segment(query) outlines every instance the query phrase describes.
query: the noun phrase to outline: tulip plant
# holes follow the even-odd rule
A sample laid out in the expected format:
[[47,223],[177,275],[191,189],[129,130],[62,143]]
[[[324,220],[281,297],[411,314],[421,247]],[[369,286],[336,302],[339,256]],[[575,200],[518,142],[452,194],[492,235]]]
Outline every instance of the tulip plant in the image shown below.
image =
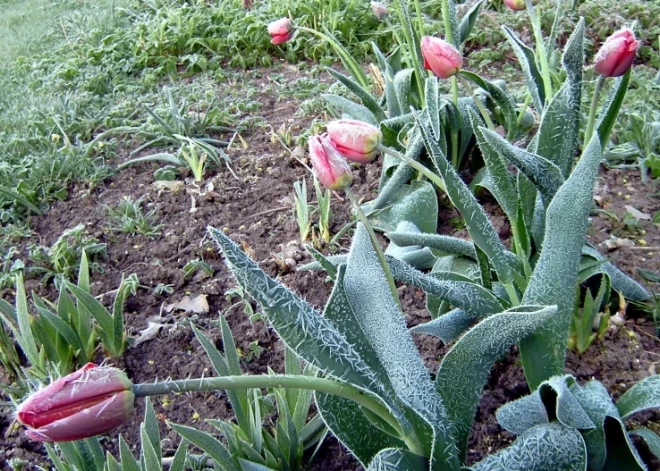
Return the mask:
[[[608,399],[599,383],[591,382],[582,387],[567,377],[553,377],[542,383],[533,395],[500,408],[498,418],[505,428],[520,435],[512,445],[466,468],[467,436],[492,364],[508,349],[557,315],[558,306],[522,305],[488,315],[460,337],[443,358],[434,381],[425,368],[382,269],[367,228],[359,222],[348,258],[338,266],[335,287],[322,314],[268,275],[220,231],[209,227],[209,235],[221,248],[238,284],[259,302],[277,334],[296,354],[321,372],[320,376],[295,374],[248,376],[237,375],[237,361],[225,322],[222,329],[228,356],[222,357],[208,341],[196,332],[220,376],[130,386],[124,374],[113,368],[88,366],[32,395],[19,409],[17,419],[30,428],[29,436],[37,440],[58,441],[101,433],[127,420],[133,409],[132,397],[222,389],[227,390],[241,425],[241,397],[247,398],[246,389],[279,388],[313,391],[319,417],[368,470],[414,471],[447,470],[528,470],[645,469],[631,445],[621,419],[642,410],[660,406],[660,382],[655,375],[632,387],[614,406],[606,406]],[[221,470],[274,469],[267,465],[248,467],[215,438],[189,427],[172,425],[188,441],[204,451]],[[575,172],[582,173],[600,148],[594,136],[587,158],[582,160]],[[653,444],[660,438],[648,429],[632,431]],[[160,461],[160,451],[147,449],[146,459]],[[464,282],[444,283],[448,290]],[[143,446],[150,435],[143,430]],[[489,302],[494,308],[499,300],[493,298]]]
[[[42,379],[49,373],[49,364],[53,364],[60,375],[66,375],[72,370],[75,364],[85,364],[91,360],[100,344],[107,355],[112,358],[120,358],[126,347],[126,334],[124,329],[123,310],[124,303],[132,288],[129,282],[129,278],[123,279],[118,289],[113,306],[112,313],[89,293],[89,266],[86,254],[82,253],[77,285],[61,279],[58,300],[53,303],[33,293],[33,302],[37,315],[33,316],[29,311],[24,282],[21,275],[16,275],[16,301],[15,308],[0,298],[0,319],[11,332],[31,365],[30,376]],[[24,382],[23,374],[18,382]]]
[[[420,203],[433,208],[434,191],[411,199],[388,214],[375,216],[375,224],[383,228],[392,243],[384,271],[400,281],[411,283],[426,291],[434,320],[417,328],[419,332],[435,335],[450,343],[476,321],[500,310],[524,304],[557,305],[558,313],[540,329],[520,344],[521,354],[527,380],[533,389],[549,377],[563,373],[566,346],[576,301],[575,296],[578,284],[595,275],[605,278],[608,293],[611,285],[631,299],[640,301],[649,298],[646,290],[608,263],[592,248],[584,244],[592,201],[592,188],[601,157],[601,139],[609,135],[627,88],[627,80],[620,80],[598,119],[598,132],[591,137],[576,167],[572,164],[578,145],[580,108],[572,104],[581,98],[584,25],[581,21],[566,45],[562,61],[568,80],[551,100],[542,116],[538,132],[526,149],[516,147],[488,127],[473,108],[466,113],[486,166],[476,184],[488,190],[500,204],[511,225],[512,251],[507,250],[481,206],[447,159],[448,145],[433,111],[435,92],[427,93],[427,109],[413,113],[415,126],[410,148],[420,146],[415,140],[420,139],[428,154],[433,171],[413,158],[381,145],[380,150],[401,160],[401,168],[411,167],[443,191],[463,216],[471,242],[435,233],[436,220],[433,211],[419,211]],[[392,203],[396,207],[401,194],[384,190],[366,209],[373,213]],[[400,261],[411,263],[418,268],[433,267],[431,278]],[[325,266],[342,264],[346,257],[336,256],[325,260]],[[435,78],[427,79],[427,91],[436,90]],[[423,182],[415,182],[418,188],[431,185]],[[344,121],[344,127],[349,128],[352,122]],[[327,128],[340,129],[338,123]],[[509,166],[516,167],[516,174],[510,171]],[[344,129],[344,134],[351,135],[350,129]],[[339,139],[331,135],[330,143]],[[599,52],[596,63],[602,60]]]

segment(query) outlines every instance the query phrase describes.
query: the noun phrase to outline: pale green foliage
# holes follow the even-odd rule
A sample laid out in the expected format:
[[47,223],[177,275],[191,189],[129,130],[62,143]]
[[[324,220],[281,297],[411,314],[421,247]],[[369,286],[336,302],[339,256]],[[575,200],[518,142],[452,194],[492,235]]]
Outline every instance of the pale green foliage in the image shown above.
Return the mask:
[[[359,388],[385,405],[388,411],[378,415],[346,398],[317,393],[316,402],[320,415],[334,434],[368,469],[419,470],[458,470],[463,459],[465,441],[482,389],[492,365],[509,347],[550,318],[555,311],[554,307],[521,307],[505,312],[493,297],[492,314],[461,337],[447,354],[434,384],[419,355],[383,272],[365,228],[359,223],[349,255],[328,258],[315,254],[322,264],[336,264],[335,287],[322,316],[285,288],[267,276],[220,231],[209,227],[209,233],[222,249],[237,280],[243,289],[260,302],[269,320],[284,342],[305,360],[316,365],[330,377]],[[397,259],[387,257],[394,276],[443,290],[447,293],[466,293],[454,283],[479,286],[467,281],[450,281],[423,274]],[[541,441],[537,459],[553,465],[564,458],[555,456],[553,440]],[[538,436],[552,435],[555,427],[539,425]],[[532,443],[522,439],[511,453],[527,449]],[[178,431],[192,440],[194,431],[177,426]],[[577,439],[577,445],[570,456],[580,456],[581,441]],[[218,444],[208,443],[209,447],[217,448]],[[567,438],[564,443],[575,444]],[[475,302],[476,294],[470,297]]]
[[[226,470],[251,471],[255,469],[296,471],[302,469],[303,452],[317,444],[317,451],[327,431],[319,415],[309,419],[313,391],[300,389],[274,390],[265,395],[258,390],[231,389],[226,392],[236,419],[236,423],[211,419],[207,420],[226,438],[226,446],[208,433],[180,425],[171,424],[181,435],[208,454]],[[221,315],[220,322],[225,355],[221,354],[210,340],[193,325],[194,334],[208,356],[217,376],[239,376],[243,374],[240,367],[238,352],[226,319]],[[289,349],[285,351],[285,374],[316,376],[316,371],[309,365],[302,369],[298,359]],[[263,421],[270,413],[277,413],[277,419],[272,426],[266,426]]]
[[294,190],[295,214],[298,225],[300,238],[301,242],[304,242],[308,240],[311,224],[307,194],[307,186],[306,181],[303,177],[303,180],[294,182]]
[[583,438],[587,453],[589,471],[614,470],[647,470],[634,447],[629,434],[638,434],[651,444],[651,451],[655,450],[653,445],[659,442],[660,438],[648,429],[640,429],[627,432],[624,419],[639,411],[660,407],[660,382],[657,376],[651,376],[634,385],[614,404],[604,386],[598,381],[590,381],[583,385],[578,384],[571,376],[552,377],[542,383],[534,393],[503,406],[497,412],[498,421],[506,429],[523,435],[541,424],[560,426],[579,433]]
[[571,471],[585,471],[587,459],[582,439],[576,429],[563,426],[559,424],[551,424],[546,426],[536,426],[527,430],[509,447],[489,457],[469,469],[473,471],[554,471],[558,470]]
[[143,203],[143,199],[134,200],[129,196],[123,196],[114,208],[107,207],[107,209],[110,220],[109,228],[114,231],[126,233],[130,235],[134,235],[138,234],[148,236],[153,236],[159,234],[163,225],[157,224],[157,209],[152,209],[145,214],[142,208]]

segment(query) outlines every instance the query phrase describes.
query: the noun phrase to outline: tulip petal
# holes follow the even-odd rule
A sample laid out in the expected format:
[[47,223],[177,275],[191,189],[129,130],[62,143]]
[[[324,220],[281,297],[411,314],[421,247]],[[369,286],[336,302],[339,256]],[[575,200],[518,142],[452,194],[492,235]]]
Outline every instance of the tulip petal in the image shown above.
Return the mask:
[[51,442],[57,442],[77,440],[105,433],[121,425],[132,416],[134,409],[134,395],[131,389],[116,394],[101,402],[89,408],[64,418],[55,421],[36,429],[28,430],[26,433],[29,438],[36,441]]
[[99,366],[89,363],[79,370],[56,381],[33,394],[18,407],[17,414],[17,420],[24,425],[36,429],[54,420],[58,420],[68,413],[75,413],[76,411],[94,404],[113,394],[130,389],[132,385],[125,373],[115,368]]

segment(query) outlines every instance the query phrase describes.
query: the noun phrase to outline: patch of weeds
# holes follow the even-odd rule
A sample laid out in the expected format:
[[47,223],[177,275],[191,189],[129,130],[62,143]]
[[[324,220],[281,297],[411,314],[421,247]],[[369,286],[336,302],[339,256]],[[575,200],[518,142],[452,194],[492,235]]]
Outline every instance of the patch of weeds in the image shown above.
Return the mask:
[[321,82],[314,78],[303,76],[289,83],[282,89],[278,90],[280,97],[292,97],[298,99],[307,99],[319,96],[327,91],[329,87],[328,84]]
[[153,236],[159,234],[163,225],[157,223],[157,210],[153,209],[145,214],[142,209],[143,199],[133,200],[132,196],[123,196],[115,208],[106,207],[109,218],[109,223],[108,227],[112,231],[125,233],[131,235],[138,235]]
[[184,280],[192,277],[201,272],[201,276],[205,278],[209,278],[213,276],[214,270],[212,266],[206,262],[200,259],[195,259],[190,261],[183,267],[184,275]]
[[639,166],[642,171],[642,175],[645,179],[648,173],[655,178],[660,177],[660,81],[656,81],[653,75],[656,71],[639,67],[633,77],[632,86],[627,95],[621,118],[617,124],[612,140],[614,145],[606,152],[604,156],[609,165],[629,164]]
[[153,289],[153,293],[156,295],[169,295],[174,293],[174,285],[172,284],[166,284],[160,283]]
[[237,306],[242,306],[243,313],[247,315],[251,323],[258,321],[263,319],[262,315],[254,311],[251,297],[239,286],[237,286],[228,290],[224,294],[227,302],[233,303],[227,310],[227,312]]
[[248,350],[245,354],[245,358],[248,363],[259,359],[264,349],[259,345],[258,341],[251,341],[248,346]]
[[0,246],[0,290],[11,288],[14,284],[14,278],[16,274],[23,271],[25,267],[23,262],[19,259],[14,259],[18,253],[17,248],[13,246],[6,249],[2,246]]
[[46,283],[56,275],[62,275],[65,279],[73,280],[80,269],[80,264],[84,252],[89,262],[89,268],[97,272],[102,272],[102,266],[98,261],[107,258],[106,245],[95,238],[88,235],[83,224],[81,224],[71,229],[65,230],[52,246],[33,245],[29,246],[29,256],[34,264],[26,270],[31,274],[42,274],[42,282]]

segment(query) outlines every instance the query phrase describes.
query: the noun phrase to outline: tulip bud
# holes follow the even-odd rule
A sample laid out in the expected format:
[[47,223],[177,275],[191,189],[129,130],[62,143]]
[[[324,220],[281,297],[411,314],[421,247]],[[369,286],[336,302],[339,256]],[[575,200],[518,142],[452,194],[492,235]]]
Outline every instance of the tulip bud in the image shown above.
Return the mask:
[[523,0],[504,0],[504,2],[509,9],[516,11],[521,11],[526,9],[525,1]]
[[134,409],[134,395],[131,382],[124,372],[116,368],[99,366],[89,362],[83,368],[60,379],[33,394],[17,408],[17,421],[30,429],[26,433],[29,438],[36,441],[53,442],[71,441],[90,437],[107,432],[121,425],[132,416]]
[[347,187],[352,183],[352,175],[351,170],[346,160],[342,157],[334,146],[327,134],[313,136],[309,141],[309,148],[310,158],[316,175],[320,182],[326,187],[331,190],[335,190]]
[[634,34],[629,28],[623,28],[610,36],[601,47],[594,59],[594,68],[598,74],[604,77],[618,77],[625,74],[631,67],[640,43],[636,39]]
[[374,14],[376,18],[380,21],[381,21],[389,15],[389,12],[387,8],[382,2],[375,1],[371,0],[371,7]]
[[284,17],[276,21],[269,23],[267,28],[268,32],[271,37],[271,44],[277,45],[282,44],[290,40],[293,35],[293,25],[292,21],[288,18]]
[[433,72],[438,77],[442,79],[446,79],[456,74],[461,68],[463,64],[462,56],[454,46],[439,38],[429,36],[422,38],[421,45],[421,49],[424,60],[424,68]]
[[378,147],[382,141],[382,133],[378,128],[372,125],[361,121],[346,119],[331,121],[327,126],[328,134],[338,152],[349,161],[360,163],[368,163],[374,160],[378,152]]

